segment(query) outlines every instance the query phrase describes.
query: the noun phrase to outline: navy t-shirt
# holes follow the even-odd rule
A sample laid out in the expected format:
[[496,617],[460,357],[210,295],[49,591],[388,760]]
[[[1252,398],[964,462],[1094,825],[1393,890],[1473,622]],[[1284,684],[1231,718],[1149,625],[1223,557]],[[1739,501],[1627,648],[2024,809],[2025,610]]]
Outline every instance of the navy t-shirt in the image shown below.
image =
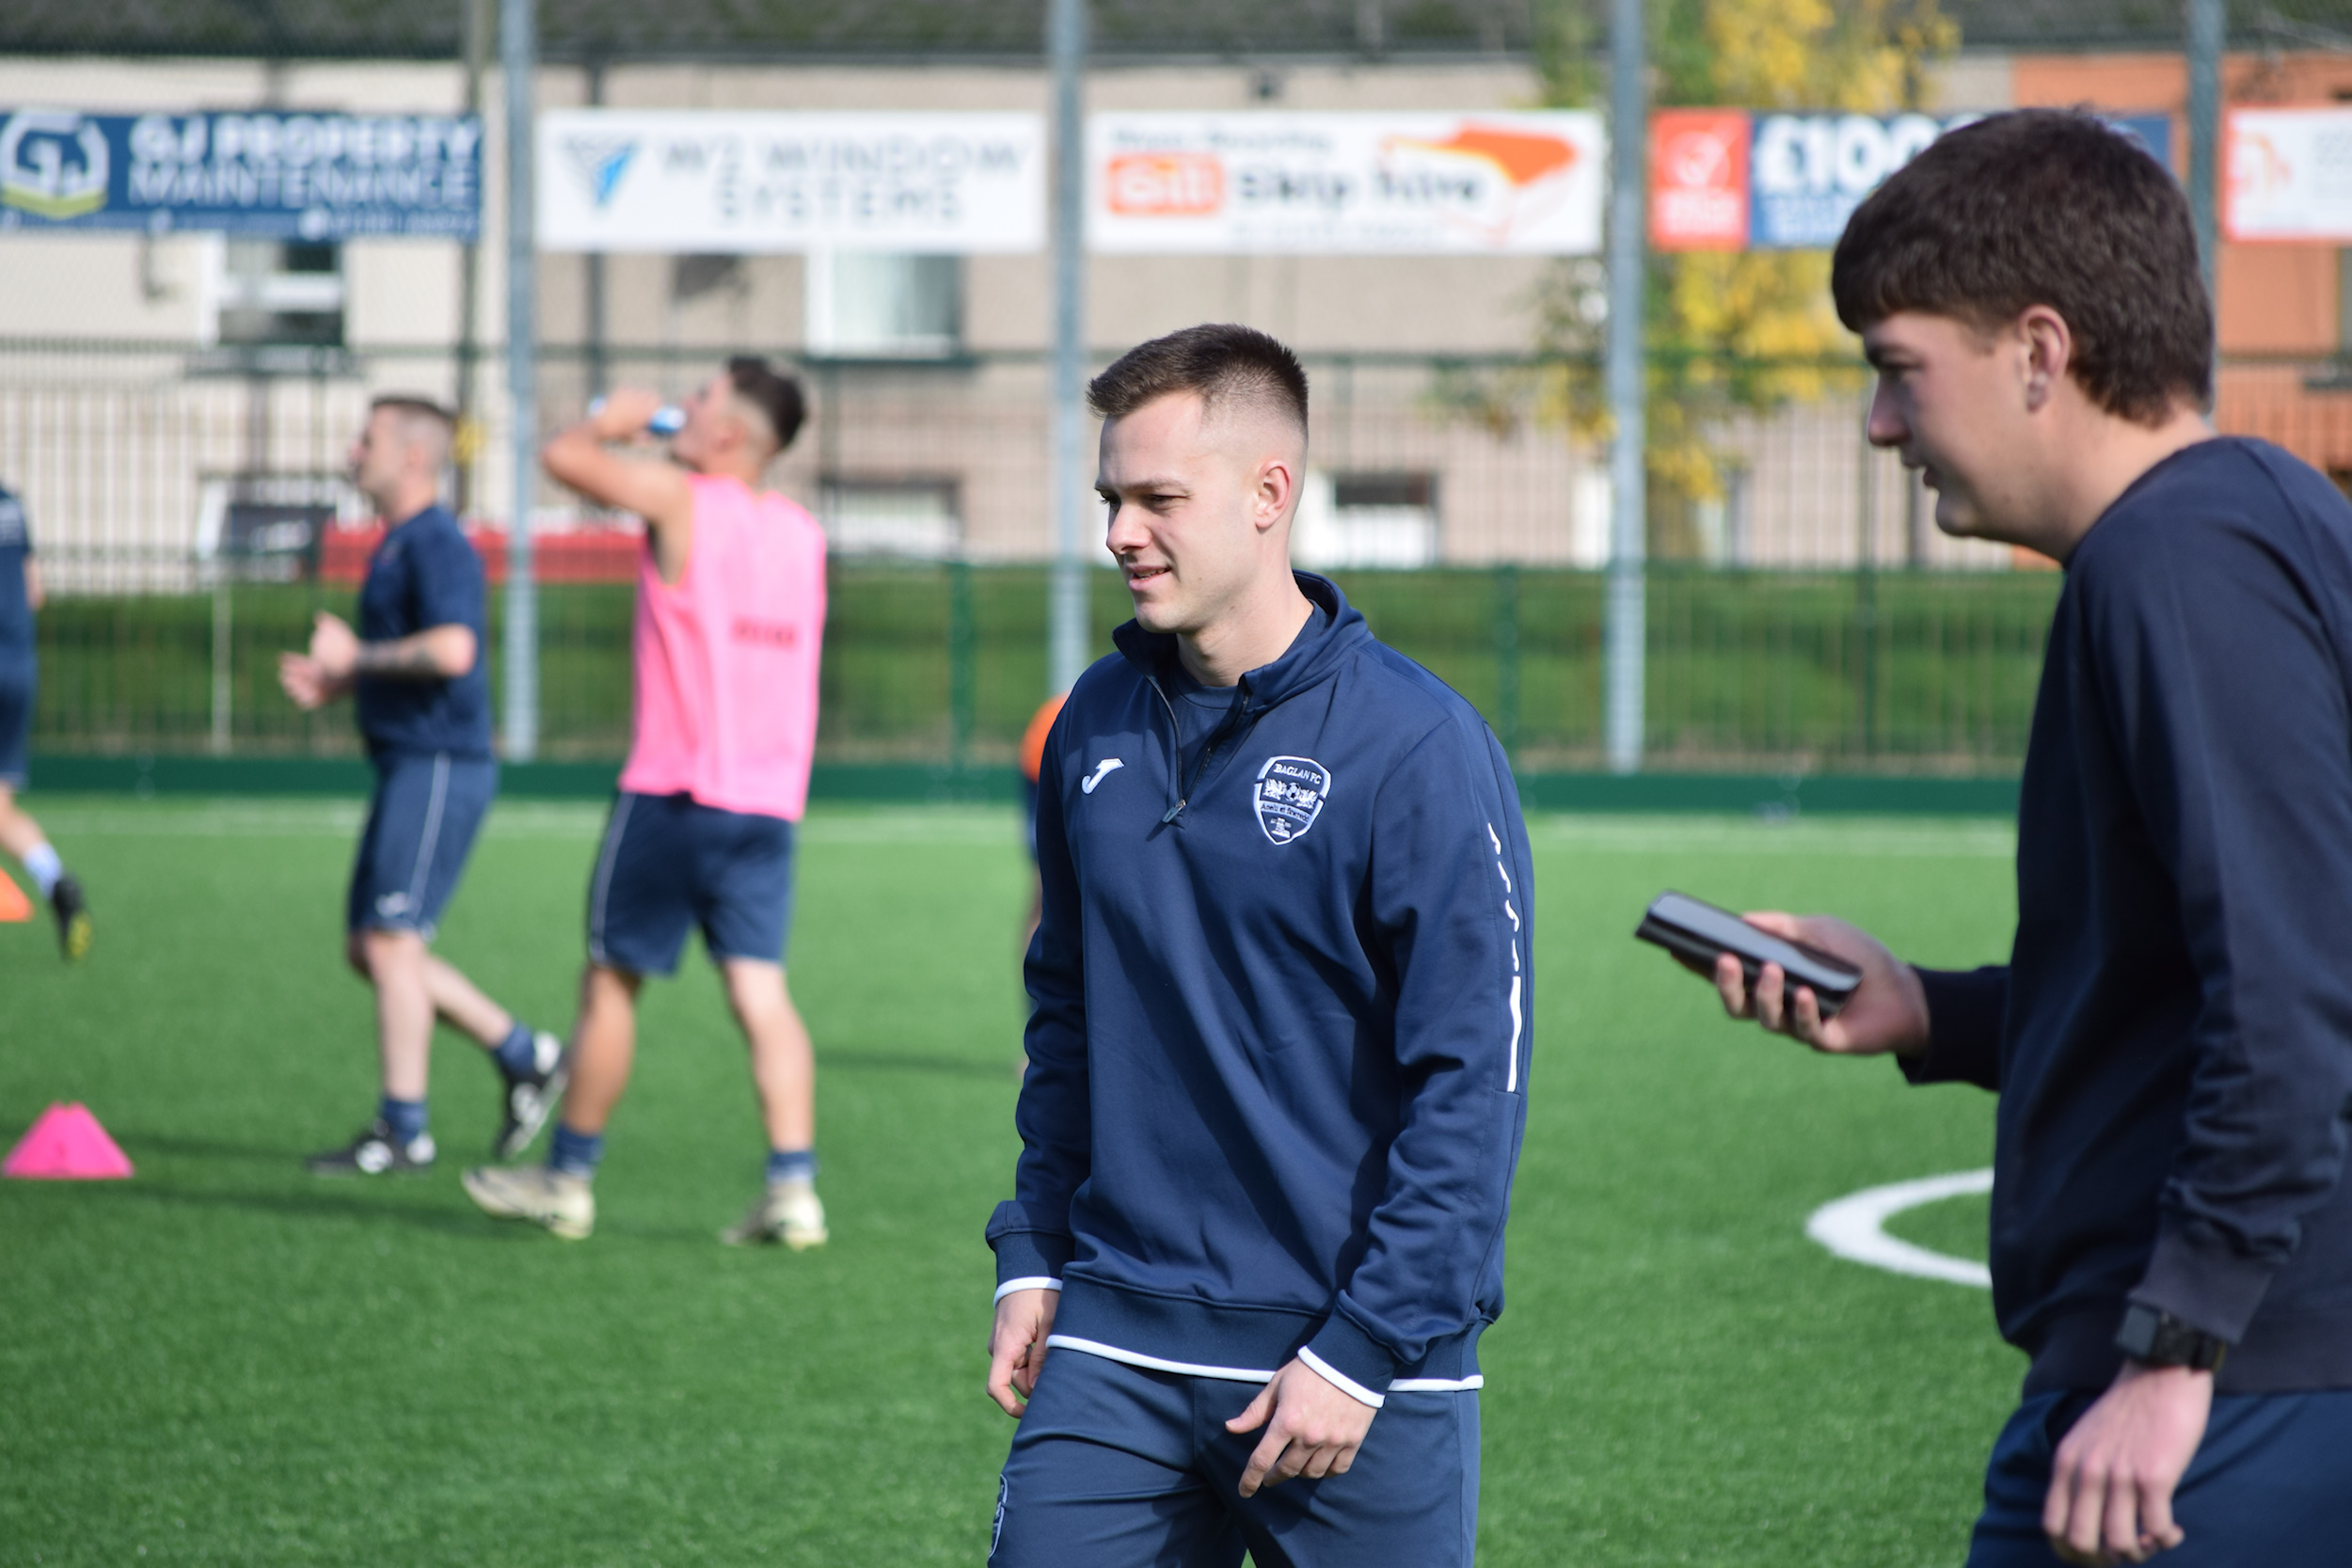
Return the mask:
[[356,689],[358,724],[372,754],[444,752],[470,757],[491,754],[491,722],[486,673],[485,581],[481,561],[450,512],[437,503],[390,530],[373,556],[360,594],[358,632],[364,642],[393,641],[442,625],[464,625],[474,632],[478,653],[469,673],[454,679],[360,678]]
[[15,662],[31,660],[34,653],[33,617],[26,590],[25,566],[33,550],[26,515],[19,499],[12,492],[0,487],[0,658]]

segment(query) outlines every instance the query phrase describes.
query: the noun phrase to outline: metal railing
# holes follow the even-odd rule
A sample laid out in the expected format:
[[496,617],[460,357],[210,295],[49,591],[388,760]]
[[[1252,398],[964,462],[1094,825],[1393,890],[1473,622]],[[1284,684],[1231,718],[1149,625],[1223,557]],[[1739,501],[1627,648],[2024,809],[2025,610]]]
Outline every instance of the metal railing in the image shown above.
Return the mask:
[[[1648,578],[1648,765],[1694,769],[1981,773],[2010,769],[2022,756],[2048,614],[2059,582],[2056,573],[1724,571],[1662,565]],[[201,562],[115,562],[81,568],[152,580],[210,575],[191,592],[83,593],[54,599],[38,622],[40,677],[33,741],[41,752],[337,756],[359,751],[347,708],[304,714],[277,689],[277,654],[304,644],[314,610],[352,613],[353,587],[321,580],[259,580]],[[1045,685],[1045,567],[842,561],[831,565],[818,744],[820,761],[1006,767]],[[1588,769],[1600,766],[1601,573],[1505,566],[1334,573],[1378,635],[1451,683],[1485,713],[1524,770]],[[542,754],[551,759],[617,759],[628,740],[631,588],[620,582],[545,582],[540,590]],[[1089,643],[1098,654],[1128,610],[1117,577],[1092,573]],[[490,649],[497,659],[499,599],[492,595]]]

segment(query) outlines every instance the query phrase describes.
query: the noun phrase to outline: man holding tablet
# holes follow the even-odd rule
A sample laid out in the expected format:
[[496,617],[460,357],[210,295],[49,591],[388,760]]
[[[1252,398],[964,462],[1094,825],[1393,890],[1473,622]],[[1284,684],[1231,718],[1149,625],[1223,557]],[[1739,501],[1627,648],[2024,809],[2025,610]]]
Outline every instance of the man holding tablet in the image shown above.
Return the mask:
[[1756,914],[1754,924],[1852,963],[1862,979],[1834,1021],[1772,964],[1749,986],[1735,958],[1718,959],[1714,975],[1727,1008],[1832,1053],[1893,1053],[1912,1082],[1972,1082],[2000,1094],[1991,1244],[1995,1309],[2004,1336],[2032,1357],[2021,1406],[1994,1448],[1971,1568],[2064,1561],[2304,1564],[2341,1561],[2352,1536],[2352,1190],[2342,1179],[2352,1090],[2352,973],[2340,949],[2352,926],[2352,505],[2322,476],[2273,446],[2212,435],[2213,326],[2185,197],[2160,166],[2090,117],[2030,110],[1981,119],[1941,139],[1857,209],[1836,251],[1832,288],[1880,376],[1868,433],[1925,473],[1946,531],[2026,546],[2065,564],[2024,772],[2017,855],[2018,924],[2010,963],[1965,974],[1916,970],[1840,921]]
[[1475,1543],[1478,1338],[1502,1308],[1502,1228],[1522,1130],[1529,1029],[1530,858],[1510,769],[1493,736],[1461,697],[1376,641],[1333,584],[1289,567],[1288,534],[1305,469],[1307,378],[1287,348],[1245,326],[1200,326],[1135,348],[1093,382],[1108,547],[1121,567],[1136,613],[1073,689],[1045,744],[1036,822],[1043,911],[1025,966],[1032,999],[1015,1192],[987,1227],[999,1276],[989,1391],[1021,1424],[1003,1474],[991,1562],[997,1568],[1139,1568],[1371,1562],[1468,1568]]

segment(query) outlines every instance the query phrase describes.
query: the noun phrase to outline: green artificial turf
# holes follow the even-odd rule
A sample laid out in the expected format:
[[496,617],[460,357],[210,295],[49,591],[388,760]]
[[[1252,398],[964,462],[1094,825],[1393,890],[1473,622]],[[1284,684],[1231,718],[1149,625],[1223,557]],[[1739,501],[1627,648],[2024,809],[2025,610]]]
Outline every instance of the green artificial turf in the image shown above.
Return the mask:
[[[578,1246],[475,1214],[455,1181],[493,1128],[493,1077],[467,1043],[437,1047],[435,1109],[442,1167],[421,1180],[326,1182],[301,1173],[303,1153],[347,1138],[373,1104],[368,996],[339,966],[339,911],[357,805],[310,801],[174,803],[33,800],[90,889],[101,926],[94,959],[65,971],[43,926],[0,926],[0,1134],[11,1140],[49,1101],[86,1101],[139,1166],[127,1183],[0,1183],[0,1563],[476,1564],[975,1564],[982,1559],[1009,1423],[981,1395],[991,1268],[980,1227],[1009,1182],[1019,1018],[1014,953],[1025,874],[1009,816],[978,811],[821,812],[804,833],[792,979],[820,1048],[820,1150],[834,1240],[808,1255],[727,1250],[713,1239],[756,1191],[762,1148],[739,1048],[701,960],[645,995],[638,1080],[613,1125],[596,1238]],[[1537,937],[1530,1122],[1509,1240],[1509,1312],[1485,1342],[1483,1564],[1934,1564],[1962,1555],[1983,1458],[2023,1369],[1994,1337],[1985,1293],[1835,1260],[1802,1234],[1813,1207],[1862,1186],[1985,1164],[1992,1101],[1971,1089],[1906,1090],[1886,1064],[1829,1061],[1723,1021],[1708,990],[1628,936],[1644,902],[1670,884],[1728,904],[1838,909],[1925,961],[1979,962],[2005,947],[2010,903],[2007,831],[1985,823],[1553,818],[1535,822]],[[567,1023],[596,814],[517,802],[500,809],[445,926],[440,950],[532,1021]],[[1918,1210],[1895,1228],[1922,1243],[1981,1257],[1981,1206],[1975,1237]]]

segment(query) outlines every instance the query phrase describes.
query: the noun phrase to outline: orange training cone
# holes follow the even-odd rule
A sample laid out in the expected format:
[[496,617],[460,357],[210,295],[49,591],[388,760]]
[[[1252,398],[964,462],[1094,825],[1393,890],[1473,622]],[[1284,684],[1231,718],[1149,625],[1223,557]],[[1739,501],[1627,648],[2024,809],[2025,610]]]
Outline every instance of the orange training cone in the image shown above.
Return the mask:
[[92,1180],[127,1179],[134,1175],[133,1164],[83,1103],[52,1103],[0,1164],[0,1176],[21,1179],[52,1180]]
[[0,923],[25,922],[33,920],[36,912],[33,905],[4,870],[0,872]]

